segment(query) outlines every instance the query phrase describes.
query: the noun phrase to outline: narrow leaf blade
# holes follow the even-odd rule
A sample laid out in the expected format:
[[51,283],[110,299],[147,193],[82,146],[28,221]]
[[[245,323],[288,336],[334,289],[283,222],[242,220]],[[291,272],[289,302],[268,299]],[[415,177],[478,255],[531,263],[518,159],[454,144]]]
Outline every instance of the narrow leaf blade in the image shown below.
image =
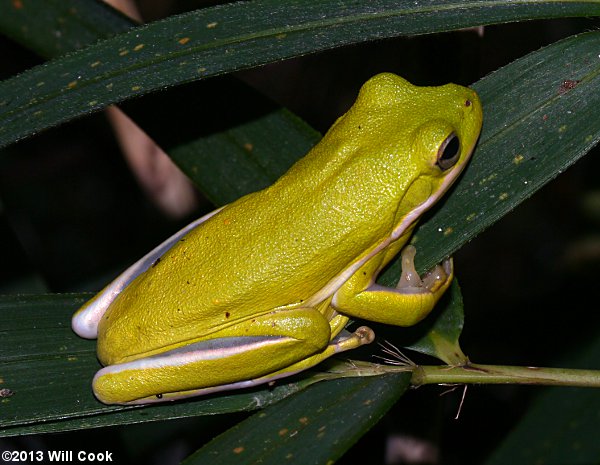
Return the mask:
[[194,402],[173,403],[156,408],[105,406],[95,399],[91,390],[91,381],[94,374],[100,367],[95,354],[96,341],[84,340],[76,336],[70,328],[71,315],[90,295],[0,296],[0,389],[9,389],[14,395],[0,399],[2,411],[0,418],[0,436],[6,436],[114,425],[256,409],[268,405],[302,389],[311,383],[310,379],[299,378],[287,383],[283,382],[273,389],[244,390],[217,396],[206,396]]

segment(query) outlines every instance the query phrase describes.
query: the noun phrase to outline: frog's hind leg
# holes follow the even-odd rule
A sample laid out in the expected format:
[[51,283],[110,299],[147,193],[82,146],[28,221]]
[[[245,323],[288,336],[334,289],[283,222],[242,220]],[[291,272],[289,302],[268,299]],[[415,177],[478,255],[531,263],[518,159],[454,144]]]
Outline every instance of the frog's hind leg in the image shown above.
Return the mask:
[[336,353],[354,348],[373,340],[373,332],[367,329],[360,329],[349,336],[339,336],[330,341],[331,333],[329,322],[322,314],[311,308],[300,308],[264,314],[237,326],[235,330],[222,331],[213,338],[193,342],[162,353],[106,367],[99,371],[94,378],[93,387],[97,398],[106,403],[146,403],[177,399],[226,390],[258,385],[291,375],[314,365]]

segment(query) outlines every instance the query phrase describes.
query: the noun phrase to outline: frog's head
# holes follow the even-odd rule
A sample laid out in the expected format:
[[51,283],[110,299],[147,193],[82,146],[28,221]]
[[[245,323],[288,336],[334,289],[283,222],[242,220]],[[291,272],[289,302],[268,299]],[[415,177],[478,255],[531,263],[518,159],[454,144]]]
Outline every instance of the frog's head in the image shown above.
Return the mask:
[[437,87],[418,87],[393,74],[386,73],[375,76],[365,83],[361,90],[356,103],[350,111],[361,114],[369,136],[375,140],[383,159],[386,182],[394,186],[401,197],[396,216],[398,222],[393,234],[398,237],[444,194],[466,165],[477,141],[482,123],[482,108],[479,98],[473,90],[454,84],[449,84]]

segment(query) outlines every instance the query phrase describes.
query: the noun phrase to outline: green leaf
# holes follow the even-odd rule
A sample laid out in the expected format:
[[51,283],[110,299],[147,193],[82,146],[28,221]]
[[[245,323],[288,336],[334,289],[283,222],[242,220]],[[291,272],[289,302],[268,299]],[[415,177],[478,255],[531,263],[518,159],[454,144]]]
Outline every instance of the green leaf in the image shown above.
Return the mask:
[[[257,409],[267,406],[295,393],[318,381],[358,375],[353,373],[352,366],[331,362],[331,372],[312,373],[279,382],[275,388],[264,387],[199,398],[193,402],[170,403],[156,407],[124,406],[104,406],[95,399],[91,390],[91,379],[100,366],[96,358],[96,342],[77,337],[70,328],[70,319],[75,310],[90,298],[89,294],[74,295],[0,296],[0,389],[8,389],[13,396],[0,398],[0,436],[8,436],[142,422]],[[377,366],[357,364],[357,371],[377,373]]]
[[[484,128],[473,159],[451,192],[416,231],[412,241],[417,247],[417,266],[422,271],[429,269],[499,219],[588,152],[600,139],[600,122],[595,114],[600,102],[600,65],[595,59],[585,60],[581,57],[594,56],[600,44],[600,33],[594,32],[569,38],[533,53],[506,66],[474,84],[484,104]],[[462,328],[462,316],[455,314],[456,308],[449,313],[443,330],[449,337],[440,339],[437,327],[417,342],[417,350],[438,357],[450,364],[459,364],[464,357],[452,333],[458,336]],[[379,281],[388,285],[394,285],[400,274],[400,262],[398,259],[382,276]],[[566,89],[564,81],[572,81],[574,88]],[[432,320],[426,319],[420,327],[428,328]],[[436,347],[432,337],[446,348]],[[460,263],[456,270],[460,274]]]
[[243,464],[264,463],[288,463],[317,464],[332,463],[338,458],[382,417],[406,390],[410,379],[410,372],[369,378],[349,378],[326,383],[317,383],[304,391],[256,414],[217,437],[182,463],[186,465],[213,463]]
[[[96,41],[128,30],[137,24],[103,2],[74,0],[28,0],[24,1],[4,0],[11,5],[4,7],[0,16],[0,32],[45,57],[51,57],[81,48]],[[356,20],[360,22],[364,19],[378,21],[377,16],[384,16],[393,21],[396,16],[405,15],[403,28],[410,28],[403,33],[412,34],[438,32],[459,27],[467,21],[472,25],[489,24],[528,19],[576,16],[593,16],[598,14],[598,1],[560,1],[534,0],[517,4],[504,0],[480,1],[447,1],[428,2],[420,5],[405,1],[370,1],[370,10],[358,9],[359,2],[345,2],[344,8],[357,14]],[[322,8],[339,25],[354,20],[349,16],[345,21],[343,16],[336,18],[331,13],[340,13],[337,1],[312,2],[305,0],[285,3],[291,7],[308,11],[310,6]],[[266,9],[275,5],[274,11],[279,12],[282,8],[275,3],[254,2],[254,6],[236,6],[231,8]],[[312,19],[299,14],[298,19]]]
[[166,87],[300,55],[359,42],[401,35],[434,32],[511,20],[553,17],[597,15],[600,11],[598,2],[548,1],[535,1],[520,3],[502,1],[474,2],[439,0],[416,4],[411,1],[390,2],[382,0],[365,3],[357,0],[345,2],[341,8],[338,1],[319,2],[299,0],[282,3],[277,0],[264,0],[227,4],[172,17],[134,29],[26,72],[16,77],[0,83],[0,147],[44,129],[92,112],[111,104]]
[[[546,388],[540,394],[517,425],[486,463],[490,465],[501,465],[509,463],[516,465],[536,464],[553,465],[580,465],[599,464],[600,444],[598,440],[598,429],[600,414],[600,394],[597,389],[581,388]],[[600,362],[600,337],[596,339],[578,358],[576,365],[582,367],[598,366]]]
[[134,22],[101,1],[61,0],[4,0],[0,17],[0,32],[13,40],[47,58],[57,56],[78,49],[102,39],[126,31],[136,25]]

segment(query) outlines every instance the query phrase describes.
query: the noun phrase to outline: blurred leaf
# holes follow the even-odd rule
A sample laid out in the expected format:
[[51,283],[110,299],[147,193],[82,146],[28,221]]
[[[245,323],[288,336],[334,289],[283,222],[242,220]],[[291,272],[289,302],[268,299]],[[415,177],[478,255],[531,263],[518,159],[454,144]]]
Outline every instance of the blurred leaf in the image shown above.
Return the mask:
[[[233,201],[245,194],[267,187],[313,146],[320,138],[320,134],[290,112],[276,105],[262,95],[236,79],[227,77],[184,85],[147,98],[125,103],[121,108],[157,142],[215,205],[222,205]],[[196,118],[181,118],[173,119],[170,115],[182,113],[182,108],[198,108],[211,116],[200,123]],[[225,93],[228,100],[245,109],[243,113],[233,112],[229,106],[224,106],[222,99]]]
[[371,378],[352,378],[316,384],[302,392],[256,414],[217,437],[182,463],[186,465],[212,463],[242,464],[267,463],[279,464],[286,463],[319,464],[332,463],[337,459],[378,421],[406,390],[410,379],[410,372]]
[[[92,112],[111,104],[166,87],[304,54],[364,41],[407,34],[435,32],[504,21],[551,17],[588,16],[600,13],[599,2],[535,1],[524,3],[494,0],[479,2],[437,0],[421,3],[402,1],[345,2],[341,9],[339,2],[298,0],[282,3],[276,0],[231,3],[168,18],[127,32],[25,72],[18,76],[0,83],[0,147],[49,127]],[[11,2],[9,8],[27,9],[28,2]]]
[[[573,388],[546,388],[532,404],[523,418],[486,463],[490,465],[503,465],[509,463],[515,465],[539,464],[544,465],[588,465],[600,463],[600,442],[598,441],[600,420],[600,393],[597,389]],[[576,366],[584,368],[600,366],[600,338],[597,338],[575,362]]]
[[[267,186],[313,146],[320,138],[320,134],[290,112],[276,105],[261,94],[234,78],[197,82],[180,86],[126,103],[122,109],[153,138],[196,183],[206,196],[216,204],[228,203],[245,194]],[[89,43],[135,27],[135,23],[102,2],[71,0],[53,1],[29,0],[25,9],[9,8],[6,15],[0,17],[0,30],[29,48],[46,57],[56,56],[63,51],[79,49],[86,38]],[[180,118],[175,119],[170,116],[184,114],[187,108],[202,108],[210,111],[211,117],[203,120],[201,125],[196,119]],[[244,113],[232,112],[230,108],[222,105],[222,94],[245,109]],[[35,14],[25,13],[35,5]],[[235,175],[231,174],[231,166],[236,166]],[[206,163],[211,170],[204,169]]]

